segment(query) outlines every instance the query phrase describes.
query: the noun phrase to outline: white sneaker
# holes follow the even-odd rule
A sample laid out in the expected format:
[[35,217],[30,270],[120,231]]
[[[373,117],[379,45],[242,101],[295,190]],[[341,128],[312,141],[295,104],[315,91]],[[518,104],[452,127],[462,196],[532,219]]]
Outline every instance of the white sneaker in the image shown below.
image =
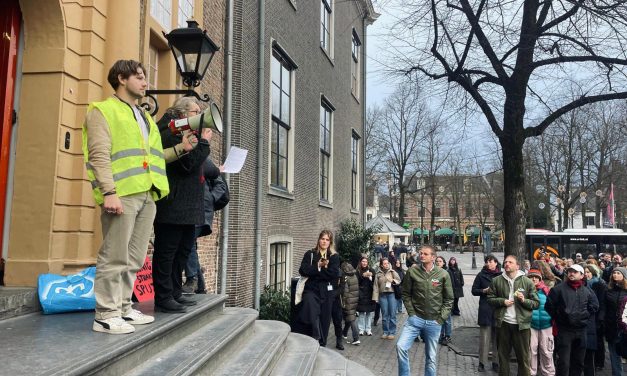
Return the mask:
[[153,316],[146,315],[144,314],[140,311],[135,309],[131,309],[130,313],[127,314],[122,317],[124,320],[130,324],[135,325],[140,325],[152,323],[155,320]]
[[367,331],[366,334],[368,336],[372,336],[373,335],[371,331]]
[[95,319],[93,324],[92,329],[97,332],[101,332],[111,334],[126,334],[134,332],[135,328],[120,317],[114,317],[106,319],[98,320],[100,319]]

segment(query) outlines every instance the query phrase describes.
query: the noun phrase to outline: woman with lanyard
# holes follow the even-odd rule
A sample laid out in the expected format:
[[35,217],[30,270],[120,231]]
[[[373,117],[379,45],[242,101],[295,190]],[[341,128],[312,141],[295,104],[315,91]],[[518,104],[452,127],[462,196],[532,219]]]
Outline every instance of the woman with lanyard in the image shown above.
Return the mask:
[[332,232],[324,229],[319,235],[317,244],[315,248],[306,252],[303,257],[299,271],[300,275],[308,278],[305,284],[302,297],[302,306],[300,312],[300,320],[306,324],[311,325],[313,338],[317,339],[322,347],[325,347],[331,320],[332,307],[335,296],[338,292],[335,283],[341,274],[339,256],[334,249]]

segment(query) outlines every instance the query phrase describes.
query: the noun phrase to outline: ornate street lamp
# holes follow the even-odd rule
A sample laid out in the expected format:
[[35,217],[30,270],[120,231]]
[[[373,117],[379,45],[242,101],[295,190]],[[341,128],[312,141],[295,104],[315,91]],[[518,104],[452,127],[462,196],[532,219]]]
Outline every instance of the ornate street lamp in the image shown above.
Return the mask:
[[[208,102],[211,100],[208,94],[202,94],[202,96],[191,88],[199,86],[215,53],[220,48],[210,39],[205,30],[200,29],[197,22],[193,20],[187,20],[188,26],[183,28],[179,28],[172,30],[169,34],[163,33],[173,54],[177,65],[177,69],[183,79],[183,84],[188,88],[180,90],[175,89],[147,90],[145,96],[151,98],[154,102],[154,109],[150,112],[153,116],[157,113],[159,108],[158,103],[154,95],[163,94],[181,94],[185,96],[192,96],[204,102]],[[145,103],[143,105],[151,109],[152,105]]]

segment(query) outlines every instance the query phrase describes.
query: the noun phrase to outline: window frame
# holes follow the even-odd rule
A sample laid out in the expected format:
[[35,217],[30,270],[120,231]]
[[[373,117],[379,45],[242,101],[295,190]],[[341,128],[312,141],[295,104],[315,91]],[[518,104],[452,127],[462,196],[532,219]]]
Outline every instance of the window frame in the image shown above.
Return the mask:
[[360,62],[361,44],[362,44],[358,34],[354,27],[351,34],[351,76],[351,92],[356,99],[360,99],[361,79],[361,67]]
[[[290,265],[290,242],[286,241],[277,241],[269,244],[267,282],[267,286],[268,286],[276,291],[287,291],[290,287],[288,282],[290,273],[289,267]],[[279,253],[281,257],[277,260]]]
[[[328,99],[322,96],[320,101],[319,142],[319,154],[320,158],[319,175],[319,198],[321,203],[328,204],[332,203],[332,190],[333,140],[333,121],[335,108]],[[323,134],[325,137],[323,140]]]
[[[294,81],[294,71],[296,67],[292,60],[288,57],[282,49],[275,45],[272,50],[271,58],[270,81],[270,143],[269,152],[270,156],[269,163],[269,183],[271,188],[289,192],[292,185],[291,172],[290,166],[292,162],[292,158],[290,156],[292,152],[293,135]],[[279,66],[278,86],[275,74],[275,70],[274,66],[277,62]],[[279,90],[279,97],[275,98],[275,89]],[[284,153],[281,152],[282,148],[281,143],[282,139],[284,142]],[[275,114],[275,105],[278,105],[278,114]],[[283,115],[284,110],[287,111],[285,118]],[[281,170],[283,173],[284,179],[281,179]],[[287,98],[287,103],[284,103],[284,98]],[[283,139],[280,134],[284,134]],[[286,110],[282,107],[287,106]],[[287,82],[284,86],[285,79]],[[280,161],[284,162],[283,166]]]
[[354,210],[359,210],[360,207],[359,202],[359,187],[360,189],[359,180],[359,142],[361,138],[355,130],[353,129],[351,133],[351,208]]
[[334,0],[320,0],[320,46],[322,50],[326,52],[331,60],[333,57],[333,45],[334,29],[333,31],[334,23]]

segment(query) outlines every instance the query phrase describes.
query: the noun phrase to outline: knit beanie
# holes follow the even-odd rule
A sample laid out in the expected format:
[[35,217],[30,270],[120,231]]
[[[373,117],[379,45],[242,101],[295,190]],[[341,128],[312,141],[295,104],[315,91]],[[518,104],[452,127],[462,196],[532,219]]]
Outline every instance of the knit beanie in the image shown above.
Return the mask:
[[625,279],[627,279],[627,268],[623,267],[617,267],[612,270],[614,271],[618,271],[622,274]]

